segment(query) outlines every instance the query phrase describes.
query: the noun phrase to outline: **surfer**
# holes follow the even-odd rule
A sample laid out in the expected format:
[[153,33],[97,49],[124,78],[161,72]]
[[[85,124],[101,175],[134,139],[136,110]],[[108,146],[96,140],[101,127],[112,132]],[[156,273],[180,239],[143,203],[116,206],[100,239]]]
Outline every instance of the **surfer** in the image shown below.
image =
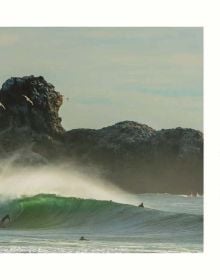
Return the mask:
[[83,236],[81,236],[79,240],[82,241],[88,241],[88,239],[87,239]]
[[10,216],[8,214],[4,216],[1,220],[0,225],[4,226],[6,223],[6,222],[10,222]]
[[143,202],[139,205],[137,205],[139,206],[137,207],[144,208],[144,206]]

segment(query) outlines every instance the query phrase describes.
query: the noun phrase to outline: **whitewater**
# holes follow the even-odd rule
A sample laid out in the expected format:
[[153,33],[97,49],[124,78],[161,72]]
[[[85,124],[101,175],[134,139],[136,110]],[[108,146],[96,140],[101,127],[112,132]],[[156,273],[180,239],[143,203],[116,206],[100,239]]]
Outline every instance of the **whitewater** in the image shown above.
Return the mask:
[[[44,253],[57,252],[118,252],[122,253],[134,252],[138,253],[149,252],[202,252],[203,248],[203,196],[195,196],[164,194],[131,194],[124,191],[100,178],[97,174],[93,176],[83,173],[75,168],[70,169],[66,166],[51,166],[18,168],[12,166],[9,160],[6,164],[1,164],[0,181],[0,219],[9,213],[11,221],[0,228],[0,252]],[[144,203],[144,208],[136,207],[140,202]],[[87,240],[81,241],[80,236],[84,236]]]

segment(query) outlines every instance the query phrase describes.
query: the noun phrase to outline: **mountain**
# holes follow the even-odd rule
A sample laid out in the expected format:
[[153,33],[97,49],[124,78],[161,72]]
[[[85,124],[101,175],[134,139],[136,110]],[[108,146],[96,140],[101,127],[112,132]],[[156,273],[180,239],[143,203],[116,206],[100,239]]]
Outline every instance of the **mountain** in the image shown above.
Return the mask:
[[59,163],[64,162],[74,167],[76,163],[88,172],[98,171],[101,176],[126,190],[138,193],[151,192],[186,194],[203,192],[203,133],[193,129],[185,129],[181,128],[156,130],[146,125],[131,121],[120,122],[108,127],[100,129],[74,129],[66,132],[61,124],[61,119],[58,113],[63,101],[63,96],[57,92],[52,84],[46,82],[43,77],[28,76],[21,78],[9,78],[2,86],[0,93],[0,157],[4,159],[11,155],[16,154],[15,164],[36,164]]

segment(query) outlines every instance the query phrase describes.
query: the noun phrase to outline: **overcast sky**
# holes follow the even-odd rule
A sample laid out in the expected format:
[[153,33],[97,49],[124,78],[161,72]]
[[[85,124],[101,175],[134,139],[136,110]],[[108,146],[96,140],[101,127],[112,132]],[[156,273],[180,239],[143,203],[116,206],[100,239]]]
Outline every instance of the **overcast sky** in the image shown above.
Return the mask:
[[63,126],[67,129],[83,127],[88,128],[98,128],[125,120],[132,120],[147,124],[156,129],[182,126],[202,130],[203,122],[202,100],[203,96],[203,39],[202,28],[0,28],[0,81],[1,85],[7,78],[14,76],[35,75],[41,75],[66,97],[60,112],[63,122]]

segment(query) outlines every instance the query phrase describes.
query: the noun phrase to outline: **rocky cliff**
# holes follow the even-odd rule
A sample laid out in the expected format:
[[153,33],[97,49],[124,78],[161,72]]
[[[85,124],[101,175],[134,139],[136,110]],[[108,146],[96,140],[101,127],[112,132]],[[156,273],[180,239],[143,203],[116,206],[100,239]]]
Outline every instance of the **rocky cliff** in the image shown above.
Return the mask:
[[44,164],[48,162],[64,162],[70,164],[77,162],[82,167],[92,171],[94,166],[103,177],[123,188],[130,191],[137,192],[203,193],[203,134],[199,131],[183,128],[155,130],[146,125],[130,121],[121,122],[111,126],[96,130],[90,129],[76,129],[65,132],[61,124],[61,119],[58,114],[59,109],[62,104],[63,98],[61,94],[55,90],[54,86],[46,82],[43,77],[28,76],[21,78],[11,78],[4,83],[0,92],[0,157],[5,157],[16,152],[18,164]]
[[77,159],[84,165],[97,165],[105,177],[123,188],[135,192],[153,192],[184,193],[202,193],[203,187],[203,136],[201,132],[191,129],[184,129],[180,128],[163,130],[156,131],[148,126],[129,121],[125,121],[112,126],[97,130],[83,129],[78,129],[66,132],[64,137],[66,145],[69,149],[69,155],[73,158]]
[[[56,145],[60,146],[59,137],[65,132],[61,124],[61,119],[58,114],[59,109],[63,101],[63,96],[58,92],[57,92],[52,84],[46,82],[42,76],[37,77],[31,76],[27,76],[22,78],[14,77],[7,80],[2,86],[0,93],[0,156],[6,156],[15,152],[20,151],[22,156],[21,160],[24,162],[29,161],[33,163],[41,161],[43,162],[47,161],[48,154],[53,154]],[[45,158],[39,157],[39,154],[45,155]],[[40,154],[34,152],[35,149],[37,152],[39,147]]]

